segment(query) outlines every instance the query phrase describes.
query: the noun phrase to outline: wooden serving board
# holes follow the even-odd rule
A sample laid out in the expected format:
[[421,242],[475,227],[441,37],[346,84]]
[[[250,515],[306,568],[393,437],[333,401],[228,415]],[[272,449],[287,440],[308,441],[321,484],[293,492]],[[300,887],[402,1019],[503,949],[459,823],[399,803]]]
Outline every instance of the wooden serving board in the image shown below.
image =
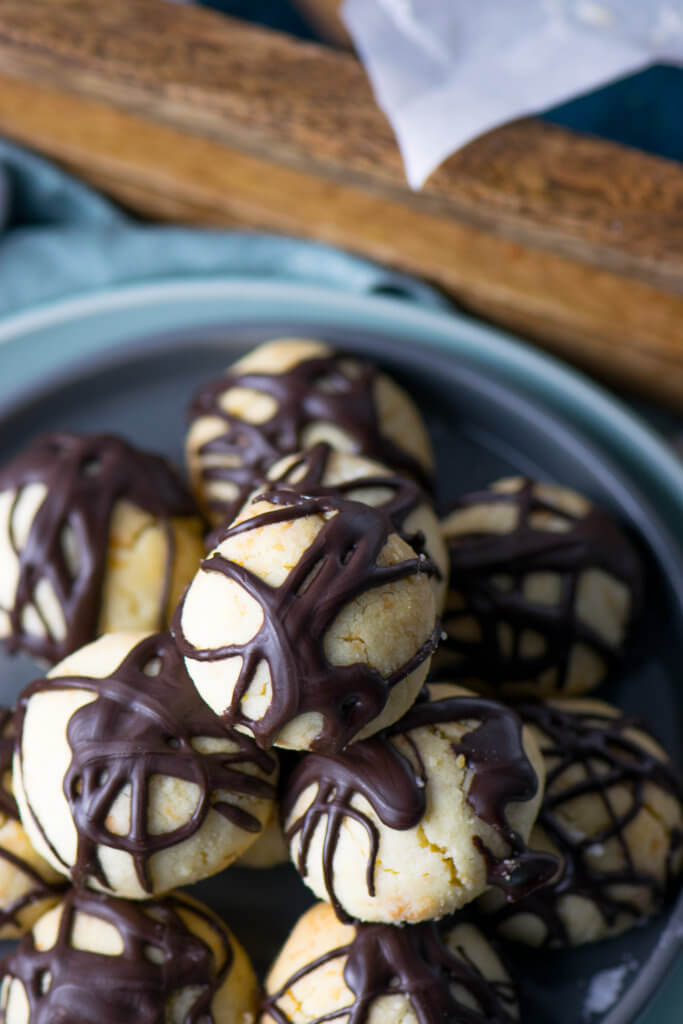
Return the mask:
[[421,276],[440,286],[464,308],[518,331],[611,381],[683,408],[683,166],[532,120],[520,121],[485,136],[447,161],[418,194],[408,190],[391,128],[374,101],[365,73],[353,56],[229,19],[202,8],[143,0],[0,0],[0,132],[48,155],[144,216],[200,224],[227,225],[285,232],[329,242]]

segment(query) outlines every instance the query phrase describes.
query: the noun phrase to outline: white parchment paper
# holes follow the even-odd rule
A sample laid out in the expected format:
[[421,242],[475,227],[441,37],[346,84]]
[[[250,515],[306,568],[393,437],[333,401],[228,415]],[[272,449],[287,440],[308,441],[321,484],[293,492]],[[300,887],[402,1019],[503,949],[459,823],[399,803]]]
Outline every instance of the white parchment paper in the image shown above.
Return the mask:
[[446,157],[480,134],[510,120],[538,112],[657,61],[683,62],[683,0],[479,0],[344,0],[342,14],[370,78],[378,100],[392,124],[402,153],[409,185],[417,189]]

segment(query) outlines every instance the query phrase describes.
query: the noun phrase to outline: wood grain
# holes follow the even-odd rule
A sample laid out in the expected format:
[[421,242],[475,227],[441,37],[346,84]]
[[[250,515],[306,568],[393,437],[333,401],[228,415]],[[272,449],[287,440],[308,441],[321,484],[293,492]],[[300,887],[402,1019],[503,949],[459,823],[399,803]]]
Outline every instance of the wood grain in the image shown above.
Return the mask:
[[316,30],[321,38],[333,45],[352,49],[352,41],[339,14],[342,0],[293,0],[294,5]]
[[236,225],[287,232],[325,240],[428,278],[448,291],[462,306],[520,331],[608,379],[657,396],[683,409],[683,169],[679,165],[532,121],[518,123],[484,137],[444,164],[420,194],[407,190],[392,132],[372,99],[363,71],[352,57],[218,17],[211,12],[148,0],[45,0],[0,0],[0,130],[53,157],[145,215],[199,224]]

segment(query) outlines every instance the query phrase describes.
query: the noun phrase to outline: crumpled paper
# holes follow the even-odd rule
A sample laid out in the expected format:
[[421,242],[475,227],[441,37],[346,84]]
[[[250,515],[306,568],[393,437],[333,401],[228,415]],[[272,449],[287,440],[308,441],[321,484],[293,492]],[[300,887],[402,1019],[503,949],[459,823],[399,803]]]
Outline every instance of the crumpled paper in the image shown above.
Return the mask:
[[410,187],[419,188],[445,158],[474,138],[508,121],[538,112],[656,62],[683,63],[683,0],[445,0],[344,0],[342,15],[373,85],[376,97],[392,124],[403,158]]

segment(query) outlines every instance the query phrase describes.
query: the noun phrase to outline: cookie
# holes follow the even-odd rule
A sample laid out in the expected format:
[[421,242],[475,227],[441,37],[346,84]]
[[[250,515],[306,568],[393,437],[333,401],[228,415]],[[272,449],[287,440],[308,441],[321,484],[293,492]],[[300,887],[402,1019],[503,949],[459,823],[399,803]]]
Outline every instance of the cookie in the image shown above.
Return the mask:
[[6,709],[0,709],[0,939],[13,939],[25,933],[39,917],[59,901],[65,888],[64,880],[33,848],[19,820],[19,813],[12,793],[11,772],[15,733],[13,713]]
[[401,928],[384,925],[348,925],[338,922],[328,904],[316,904],[299,920],[272,967],[266,982],[267,997],[260,1024],[317,1024],[336,1019],[357,1024],[512,1024],[519,1016],[516,989],[497,953],[474,925],[454,919],[439,927],[433,922]]
[[193,1024],[200,1021],[210,1024],[249,1024],[255,1020],[258,1004],[258,985],[248,957],[223,922],[201,903],[177,892],[160,901],[133,903],[85,890],[72,890],[60,904],[40,919],[14,952],[4,961],[0,1006],[3,1024],[55,1024],[60,1021],[106,1024]]
[[590,691],[623,664],[625,647],[641,603],[642,571],[638,553],[610,515],[573,490],[521,478],[507,478],[462,498],[441,525],[450,556],[451,578],[444,623],[448,639],[442,644],[434,667],[438,674],[490,694],[570,695]]
[[250,738],[225,727],[197,696],[170,635],[110,634],[79,650],[23,692],[19,700],[18,741],[13,780],[22,821],[34,846],[57,870],[69,876],[76,885],[89,885],[129,899],[146,898],[212,875],[228,866],[256,839],[272,812],[277,774],[276,758],[260,750]]
[[186,442],[187,461],[193,490],[208,519],[215,525],[232,520],[266,470],[284,455],[296,452],[323,440],[339,450],[361,454],[426,482],[432,479],[433,455],[429,438],[418,409],[403,389],[368,363],[337,354],[328,345],[313,339],[279,339],[263,344],[235,363],[224,375],[208,383],[195,396],[189,408],[190,426]]
[[367,458],[337,451],[325,443],[320,443],[303,452],[288,456],[279,461],[268,471],[265,484],[281,489],[290,487],[307,496],[324,495],[335,495],[368,504],[381,509],[388,515],[395,530],[418,554],[424,554],[433,564],[436,570],[431,577],[438,612],[443,611],[448,581],[449,565],[448,554],[431,501],[415,481],[395,474],[392,470]]
[[543,765],[535,741],[512,710],[452,685],[430,685],[428,692],[397,724],[335,756],[307,755],[292,775],[283,800],[283,820],[292,858],[304,880],[318,897],[329,900],[340,918],[396,924],[437,919],[466,905],[495,883],[512,899],[555,875],[556,859],[527,851],[526,842],[536,817],[543,792]]
[[106,631],[162,629],[203,554],[202,526],[191,497],[171,466],[161,457],[136,449],[122,439],[111,436],[56,433],[40,436],[0,471],[0,635],[9,651],[22,650],[43,661],[53,664]]
[[396,721],[414,701],[428,671],[430,657],[439,635],[429,566],[397,535],[383,511],[339,496],[308,497],[277,488],[243,509],[192,581],[174,618],[174,635],[200,695],[228,724],[250,731],[260,745],[335,751]]
[[488,894],[481,900],[483,908],[492,914],[501,936],[533,946],[568,947],[623,933],[654,913],[672,896],[683,865],[682,785],[663,750],[634,718],[605,703],[588,699],[566,699],[519,704],[518,710],[538,740],[546,764],[547,787],[540,813],[528,845],[560,856],[563,870],[554,882],[512,905],[500,906],[495,893]]

